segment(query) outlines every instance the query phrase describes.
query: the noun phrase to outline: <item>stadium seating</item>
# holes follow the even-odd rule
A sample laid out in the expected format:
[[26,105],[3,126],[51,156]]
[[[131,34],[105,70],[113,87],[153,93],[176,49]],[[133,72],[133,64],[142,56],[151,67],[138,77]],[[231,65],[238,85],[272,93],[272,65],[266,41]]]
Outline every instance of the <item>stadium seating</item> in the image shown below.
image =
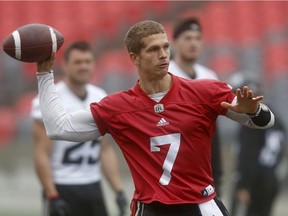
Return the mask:
[[97,67],[104,71],[108,73],[130,73],[134,71],[135,71],[134,65],[131,62],[127,51],[126,50],[126,49],[119,49],[114,50],[111,50],[103,55],[100,56],[96,63]]
[[[93,1],[73,2],[57,1],[35,2],[31,1],[25,2],[15,2],[0,2],[0,14],[1,26],[0,41],[2,42],[9,33],[16,28],[27,23],[36,22],[48,24],[62,32],[65,38],[64,47],[74,40],[87,40],[101,48],[98,55],[96,71],[93,82],[100,84],[103,77],[116,73],[128,75],[134,74],[135,68],[130,61],[126,51],[123,47],[123,36],[129,26],[140,20],[148,18],[158,20],[165,26],[170,39],[172,34],[172,24],[177,16],[198,16],[203,26],[204,38],[207,49],[219,51],[223,45],[233,51],[229,53],[224,52],[214,53],[208,52],[205,57],[205,63],[221,75],[227,75],[254,62],[253,59],[240,57],[246,53],[253,53],[257,61],[263,58],[263,65],[258,65],[257,70],[263,71],[273,77],[288,72],[287,54],[288,46],[286,41],[270,41],[270,39],[287,34],[288,20],[286,14],[288,10],[288,2],[257,2],[253,1],[243,2],[238,1],[220,2],[202,2],[196,5],[192,3],[160,1],[142,2],[131,2],[127,3],[111,1],[105,1],[97,2]],[[36,81],[34,74],[35,66],[31,64],[23,64],[23,70],[30,83]],[[28,93],[24,98],[20,97],[16,107],[27,107],[20,112],[27,116],[31,97]],[[62,48],[57,56],[61,58],[63,53]],[[263,47],[263,57],[261,53],[259,47]],[[251,50],[251,52],[246,52],[242,50]],[[257,52],[253,51],[254,47]]]
[[263,1],[261,4],[260,11],[261,9],[261,19],[258,21],[262,22],[262,25],[265,29],[265,31],[276,31],[282,28],[284,26],[283,25],[287,24],[287,10],[285,10],[285,4],[288,5],[287,2],[279,2],[281,1],[270,2]]
[[267,73],[267,75],[274,76],[281,74],[287,73],[288,70],[287,57],[288,43],[285,41],[281,42],[279,42],[271,44],[266,45],[264,52],[265,66],[265,70]]
[[10,108],[12,107],[3,106],[1,107],[0,108],[1,117],[0,126],[0,146],[3,145],[7,144],[13,137],[15,135],[16,127],[16,121],[17,121],[15,113],[13,109]]
[[208,66],[218,73],[219,74],[223,76],[226,75],[228,75],[236,71],[237,71],[238,65],[237,58],[236,60],[235,56],[228,53],[223,53],[225,54],[220,54],[216,55],[212,58],[208,64]]
[[16,105],[14,106],[14,110],[15,114],[13,115],[17,114],[17,116],[19,119],[23,118],[27,118],[25,117],[30,116],[32,101],[35,96],[36,96],[36,92],[32,91],[34,92],[27,92],[21,95],[17,101]]
[[216,44],[223,43],[231,43],[233,42],[233,38],[232,36],[233,30],[231,27],[231,23],[233,24],[231,17],[230,10],[227,10],[227,4],[224,2],[217,4],[216,2],[205,6],[204,11],[205,16],[203,16],[204,33],[206,41],[209,43],[213,44],[218,43]]

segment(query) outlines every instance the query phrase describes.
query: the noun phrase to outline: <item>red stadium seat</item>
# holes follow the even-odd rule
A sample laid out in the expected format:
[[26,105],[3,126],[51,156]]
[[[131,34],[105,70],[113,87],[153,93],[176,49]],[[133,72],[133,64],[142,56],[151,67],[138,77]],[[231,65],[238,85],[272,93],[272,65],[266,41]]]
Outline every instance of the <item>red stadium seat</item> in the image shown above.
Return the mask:
[[[150,6],[148,6],[148,7],[153,10],[156,14],[167,14],[169,9],[170,3],[169,1],[150,1],[152,2],[148,2],[152,4],[145,4]],[[148,11],[148,8],[147,9]]]
[[288,73],[288,66],[287,57],[288,43],[286,42],[277,42],[279,43],[274,43],[266,46],[265,48],[264,55],[265,71],[270,75],[277,75],[283,73]]
[[122,14],[121,16],[123,16],[124,20],[122,21],[133,24],[140,21],[144,18],[145,10],[146,12],[144,2],[143,3],[136,1],[138,2],[130,2],[128,7],[126,9],[126,13]]
[[229,43],[233,42],[233,29],[229,26],[233,25],[233,20],[231,19],[230,10],[227,10],[228,4],[222,2],[220,3],[213,3],[207,4],[207,5],[204,9],[203,14],[206,14],[203,17],[204,37],[208,42],[213,43]]
[[3,145],[7,144],[7,142],[11,140],[15,134],[16,130],[16,118],[17,116],[14,110],[10,107],[0,107],[0,113],[1,117],[0,126],[0,146]]
[[257,43],[262,34],[262,27],[259,23],[259,16],[257,8],[259,7],[258,2],[244,2],[234,1],[230,3],[233,9],[233,13],[232,15],[235,19],[234,26],[230,26],[233,30],[235,38],[235,42],[238,43],[246,44],[248,45]]
[[38,93],[34,92],[27,92],[23,94],[22,94],[17,101],[17,102],[14,109],[15,109],[18,118],[26,118],[30,116],[31,108],[31,104],[33,99],[36,95]]
[[239,21],[237,26],[235,30],[235,35],[236,43],[240,43],[246,45],[258,44],[262,37],[260,27],[259,29],[256,22],[243,22]]
[[0,38],[5,39],[12,31],[21,26],[21,21],[20,23],[21,18],[19,13],[19,9],[16,5],[16,2],[0,2],[0,15],[1,25]]
[[173,39],[173,24],[170,22],[165,22],[167,23],[162,23],[168,36],[169,41],[172,41]]
[[218,74],[225,75],[229,74],[237,70],[239,62],[237,61],[235,56],[229,53],[225,54],[219,54],[211,59],[209,63],[208,62],[209,67],[218,73]]
[[93,77],[92,82],[92,83],[101,84],[103,78],[108,75],[115,74],[126,74],[124,75],[134,74],[136,70],[135,66],[131,63],[129,56],[126,50],[127,49],[114,49],[116,50],[111,50],[105,53],[102,53],[100,57],[97,59],[96,66],[96,70]]
[[100,58],[97,60],[96,64],[99,70],[101,69],[102,72],[109,73],[120,73],[118,72],[125,73],[130,73],[135,71],[136,70],[134,65],[132,63],[126,50],[124,49],[120,49],[118,50],[111,50],[107,52],[102,54]]
[[260,6],[258,10],[261,12],[261,19],[259,20],[265,28],[266,31],[272,31],[279,30],[284,27],[285,23],[286,25],[288,20],[287,17],[287,11],[284,5],[288,3],[286,2],[276,1],[270,2],[264,1],[262,2],[261,2],[259,6]]

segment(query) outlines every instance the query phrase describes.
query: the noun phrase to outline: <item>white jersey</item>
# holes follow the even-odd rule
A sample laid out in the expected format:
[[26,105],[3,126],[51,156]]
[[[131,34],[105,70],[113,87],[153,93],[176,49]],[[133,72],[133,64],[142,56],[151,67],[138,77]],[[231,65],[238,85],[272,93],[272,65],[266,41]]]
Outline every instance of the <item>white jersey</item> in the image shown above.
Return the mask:
[[[196,63],[197,64],[194,64],[193,68],[196,74],[195,79],[213,79],[218,80],[218,78],[215,72],[201,65]],[[188,79],[191,79],[191,77],[176,64],[175,61],[171,60],[170,62],[169,69],[168,71],[177,76]]]
[[[98,140],[79,143],[59,140],[54,141],[51,153],[51,166],[53,175],[53,179],[56,184],[88,184],[94,182],[99,181],[101,177],[100,152],[100,144]],[[62,102],[66,112],[72,112],[89,108],[90,103],[99,101],[106,96],[106,92],[99,88],[88,83],[86,88],[87,92],[87,95],[85,99],[81,99],[73,93],[63,81],[60,81],[56,86],[57,92]],[[39,99],[37,96],[33,101],[31,114],[33,119],[42,121],[42,116],[39,105]]]

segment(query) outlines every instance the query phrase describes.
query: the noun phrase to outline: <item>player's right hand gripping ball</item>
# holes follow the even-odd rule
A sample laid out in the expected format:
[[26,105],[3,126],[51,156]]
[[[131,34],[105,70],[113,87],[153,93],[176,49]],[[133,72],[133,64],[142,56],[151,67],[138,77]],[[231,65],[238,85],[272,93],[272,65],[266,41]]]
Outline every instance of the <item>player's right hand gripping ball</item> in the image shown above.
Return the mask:
[[17,29],[10,34],[5,40],[3,44],[3,48],[4,52],[13,58],[20,61],[25,62],[42,62],[46,60],[50,57],[52,53],[54,53],[59,50],[63,43],[64,43],[64,39],[61,33],[52,27],[43,24],[39,24],[31,24],[25,25]]

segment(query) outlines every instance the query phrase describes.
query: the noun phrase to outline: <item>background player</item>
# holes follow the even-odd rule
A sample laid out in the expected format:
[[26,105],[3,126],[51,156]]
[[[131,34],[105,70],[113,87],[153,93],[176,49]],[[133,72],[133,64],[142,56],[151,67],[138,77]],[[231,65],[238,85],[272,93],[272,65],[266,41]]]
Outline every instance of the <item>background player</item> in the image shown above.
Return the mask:
[[[113,148],[109,142],[107,136],[100,139],[84,142],[51,141],[47,137],[44,126],[42,122],[42,116],[39,107],[39,100],[35,97],[33,104],[32,116],[34,120],[33,127],[33,131],[35,142],[35,152],[34,154],[36,170],[43,188],[46,202],[49,206],[44,208],[49,211],[44,215],[58,216],[62,215],[62,211],[71,212],[64,215],[79,216],[105,216],[107,213],[100,185],[101,173],[101,160],[103,170],[106,177],[117,195],[117,203],[121,212],[120,215],[124,215],[127,202],[122,189],[116,156]],[[57,83],[57,92],[63,101],[64,107],[67,112],[72,112],[87,108],[91,102],[99,101],[106,95],[105,91],[88,83],[90,81],[94,71],[94,55],[92,47],[86,42],[79,41],[72,44],[65,51],[65,59],[63,64],[64,80]]]
[[[173,30],[173,47],[174,52],[173,54],[174,58],[170,62],[169,69],[168,71],[178,76],[189,79],[206,79],[204,78],[219,80],[215,72],[197,63],[197,61],[200,56],[202,49],[202,28],[200,23],[197,18],[191,17],[189,18],[183,18],[176,21]],[[217,129],[215,133],[212,140],[212,158],[211,158],[214,183],[218,196],[220,196],[220,187],[222,171],[221,156],[220,139],[219,134]]]
[[[236,188],[233,195],[233,201],[231,213],[232,216],[268,216],[272,215],[272,210],[274,202],[279,191],[279,187],[280,181],[277,175],[277,171],[283,155],[285,151],[286,137],[285,129],[280,118],[276,116],[277,120],[272,128],[265,130],[258,130],[254,131],[249,128],[242,126],[239,131],[238,138],[240,147],[236,177]],[[239,86],[249,85],[255,93],[261,93],[261,89],[259,84],[250,80],[245,81]]]
[[213,181],[211,166],[211,138],[215,128],[215,122],[218,115],[223,115],[253,128],[266,128],[274,125],[274,116],[266,106],[258,103],[263,99],[263,96],[254,97],[254,93],[244,86],[243,90],[237,89],[237,97],[227,84],[211,80],[191,81],[174,76],[168,72],[170,51],[169,50],[169,43],[164,27],[158,23],[150,20],[140,22],[131,27],[126,35],[125,41],[131,60],[138,70],[139,80],[134,88],[105,97],[101,102],[91,104],[91,110],[84,110],[68,114],[64,110],[55,89],[52,68],[54,58],[37,64],[40,105],[48,135],[52,138],[79,141],[84,141],[97,138],[102,134],[110,133],[120,147],[130,168],[135,186],[135,191],[132,206],[132,215],[158,215],[162,216],[175,215],[187,216],[196,215],[208,216],[213,215],[217,216],[228,215],[227,211],[216,195],[212,186]]

